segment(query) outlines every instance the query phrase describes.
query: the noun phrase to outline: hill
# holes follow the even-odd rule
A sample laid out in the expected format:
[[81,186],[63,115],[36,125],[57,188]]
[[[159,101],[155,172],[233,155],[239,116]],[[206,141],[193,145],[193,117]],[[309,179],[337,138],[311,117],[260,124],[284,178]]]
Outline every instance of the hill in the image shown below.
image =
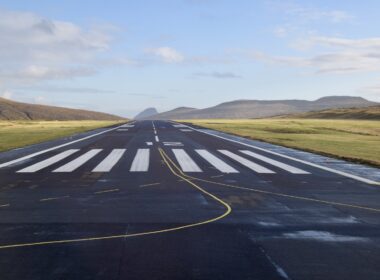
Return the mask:
[[272,117],[278,115],[282,115],[307,112],[335,108],[364,107],[379,105],[379,103],[369,101],[361,97],[341,96],[327,96],[314,101],[300,100],[270,100],[266,101],[262,100],[240,100],[222,103],[213,107],[202,109],[198,109],[182,107],[166,112],[151,116],[150,119],[218,119],[223,118],[228,119],[251,118],[257,118]]
[[158,110],[157,112],[156,108],[151,107],[149,108],[148,108],[144,110],[135,116],[134,119],[139,120],[139,119],[143,119],[151,116],[154,115],[158,114]]
[[286,116],[280,116],[277,118],[292,118],[315,119],[347,119],[370,120],[380,120],[380,105],[374,106],[363,108],[350,108],[330,109],[319,111],[314,111],[305,113],[285,115]]
[[178,115],[179,116],[184,116],[188,114],[192,114],[190,113],[194,111],[199,111],[199,110],[195,108],[183,107],[178,107],[178,108],[162,113],[151,116],[148,118],[146,119],[176,119]]
[[0,98],[0,120],[120,120],[124,118],[117,116],[109,114],[91,111],[51,106],[44,105],[40,105],[17,102],[8,99]]

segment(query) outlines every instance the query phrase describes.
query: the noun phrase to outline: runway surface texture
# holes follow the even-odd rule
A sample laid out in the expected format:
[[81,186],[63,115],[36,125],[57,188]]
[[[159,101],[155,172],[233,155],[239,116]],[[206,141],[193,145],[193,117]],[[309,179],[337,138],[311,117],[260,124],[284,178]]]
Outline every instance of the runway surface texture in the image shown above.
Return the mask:
[[0,154],[0,279],[259,279],[380,279],[380,185],[365,178],[336,173],[299,161],[234,141],[218,138],[182,124],[166,121],[138,121]]

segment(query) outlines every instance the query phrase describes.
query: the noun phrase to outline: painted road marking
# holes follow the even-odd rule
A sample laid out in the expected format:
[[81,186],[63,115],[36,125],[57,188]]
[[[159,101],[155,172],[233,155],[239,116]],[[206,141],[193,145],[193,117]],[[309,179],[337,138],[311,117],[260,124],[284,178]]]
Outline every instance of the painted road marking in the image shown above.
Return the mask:
[[210,178],[219,178],[225,176],[223,175],[217,175],[213,176],[210,176]]
[[[181,225],[174,227],[172,227],[154,230],[142,232],[114,235],[78,238],[74,239],[66,239],[50,240],[35,242],[19,243],[0,245],[0,250],[4,249],[17,248],[36,246],[50,245],[55,244],[66,244],[78,242],[84,242],[100,240],[123,239],[133,237],[152,235],[156,234],[160,234],[182,230],[190,228],[197,227],[212,223],[222,219],[230,214],[232,210],[230,206],[224,201],[218,197],[207,191],[195,183],[175,172],[175,171],[169,164],[165,158],[164,159],[165,163],[173,174],[179,178],[181,178],[194,188],[221,204],[225,209],[223,213],[211,218],[193,223]],[[162,157],[163,157],[161,149],[160,151]]]
[[262,173],[271,174],[275,173],[275,172],[266,168],[251,161],[244,158],[229,151],[225,150],[218,150],[219,152],[236,161],[254,171],[258,173]]
[[159,142],[159,138],[156,134],[155,139],[156,140],[154,141]]
[[109,172],[117,163],[123,155],[125,153],[126,149],[113,149],[111,153],[99,164],[91,171],[94,172]]
[[202,171],[199,167],[191,158],[183,149],[172,149],[173,152],[183,172],[202,172]]
[[116,130],[118,131],[128,131],[128,129],[122,128],[118,129]]
[[349,178],[362,182],[373,185],[380,185],[380,182],[369,179],[359,176],[342,171],[324,166],[297,158],[289,156],[279,153],[266,149],[262,148],[249,144],[239,141],[227,138],[219,135],[215,135],[209,132],[199,130],[189,126],[185,126],[188,127],[188,128],[198,132],[218,138],[231,142],[235,143],[258,150],[274,155],[288,159],[298,162],[323,170],[343,176]]
[[63,196],[59,197],[53,197],[40,199],[40,202],[55,200],[62,199],[70,197],[71,196]]
[[144,172],[148,171],[149,167],[149,161],[150,149],[138,149],[134,159],[131,166],[130,171],[133,172]]
[[188,129],[180,129],[180,131],[185,132],[191,132],[194,130]]
[[238,171],[220,159],[206,150],[200,149],[196,149],[198,150],[195,150],[198,154],[213,166],[220,171],[224,173],[239,173],[239,171]]
[[31,173],[35,172],[52,165],[73,154],[78,151],[80,150],[78,149],[70,149],[54,156],[37,163],[33,165],[27,167],[16,172],[19,173]]
[[153,142],[147,142],[145,143],[149,146],[152,146],[153,144]]
[[84,137],[79,139],[50,148],[34,153],[18,158],[14,160],[13,160],[0,164],[0,168],[6,167],[13,164],[20,162],[25,160],[51,151],[54,150],[82,141],[86,140],[99,135],[115,130],[123,126],[119,126],[114,128],[113,128],[97,133]]
[[180,124],[173,124],[173,127],[178,128],[186,127],[186,125]]
[[100,191],[94,192],[94,194],[99,194],[113,192],[119,191],[119,189],[117,188],[113,189],[111,189]]
[[4,204],[0,205],[0,207],[9,207],[10,206],[9,202],[8,204]]
[[154,186],[162,184],[160,183],[152,183],[148,184],[141,185],[138,187],[143,187]]
[[[156,127],[155,126],[153,121],[152,120],[153,131],[154,129],[154,134],[157,135]],[[157,142],[158,142],[158,141],[157,140]]]
[[262,161],[266,162],[272,165],[285,170],[291,173],[296,174],[311,174],[308,172],[303,170],[287,164],[277,161],[261,155],[248,150],[240,150],[240,152],[258,159]]
[[54,170],[53,172],[57,173],[64,172],[71,172],[83,165],[85,163],[96,155],[103,150],[101,149],[93,149],[91,150],[77,158],[70,162]]
[[164,146],[182,146],[184,145],[180,142],[163,142]]

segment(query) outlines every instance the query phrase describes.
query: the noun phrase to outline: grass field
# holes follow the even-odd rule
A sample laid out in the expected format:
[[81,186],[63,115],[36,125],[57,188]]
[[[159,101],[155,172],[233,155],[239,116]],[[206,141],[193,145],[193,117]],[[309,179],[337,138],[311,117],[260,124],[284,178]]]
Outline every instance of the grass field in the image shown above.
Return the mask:
[[71,135],[77,133],[87,131],[98,128],[108,126],[119,122],[114,121],[0,121],[0,151],[4,151],[24,146]]
[[349,160],[373,165],[380,166],[380,121],[348,120],[293,119],[266,119],[244,120],[222,120],[224,119],[212,120],[189,120],[180,122],[187,122],[253,139],[260,140],[281,145],[319,153]]

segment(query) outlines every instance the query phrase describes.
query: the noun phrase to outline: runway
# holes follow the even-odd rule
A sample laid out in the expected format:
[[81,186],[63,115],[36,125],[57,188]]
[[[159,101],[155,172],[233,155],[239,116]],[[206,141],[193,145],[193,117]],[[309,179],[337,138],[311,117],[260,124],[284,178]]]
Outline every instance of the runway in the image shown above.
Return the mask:
[[137,121],[66,139],[53,141],[0,155],[0,279],[7,279],[360,279],[380,279],[380,185],[370,179],[319,166],[307,161],[293,158],[201,132],[195,127],[168,121]]

